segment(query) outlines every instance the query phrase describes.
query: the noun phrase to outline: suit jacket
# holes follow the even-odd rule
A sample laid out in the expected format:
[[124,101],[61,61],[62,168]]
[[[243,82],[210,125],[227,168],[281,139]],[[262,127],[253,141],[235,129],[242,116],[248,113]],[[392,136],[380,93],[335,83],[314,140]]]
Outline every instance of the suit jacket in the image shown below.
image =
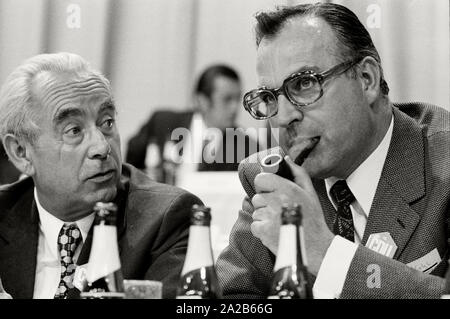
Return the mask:
[[[124,164],[121,181],[115,201],[118,205],[117,226],[119,251],[124,279],[144,279],[161,281],[163,285],[163,298],[173,298],[184,261],[188,240],[190,221],[190,209],[193,204],[201,204],[200,200],[192,194],[178,188],[154,182],[132,166]],[[33,298],[39,230],[39,219],[33,193],[34,184],[31,177],[13,184],[0,187],[0,274],[5,290],[15,298]],[[93,226],[83,245],[77,264],[82,265],[88,262],[92,240]]]
[[[171,140],[171,133],[177,128],[190,129],[191,121],[194,113],[191,111],[182,112],[168,111],[156,111],[150,118],[146,124],[141,128],[137,134],[130,139],[127,149],[126,161],[131,164],[140,169],[146,169],[145,163],[147,147],[153,141],[158,147],[161,160],[164,153],[164,147],[166,142]],[[223,134],[222,147],[221,151],[216,156],[216,160],[211,163],[201,162],[198,167],[198,171],[236,171],[240,161],[251,154],[251,150],[250,143],[257,143],[237,129],[236,134],[238,137],[237,141],[245,139],[245,153],[238,158],[238,142],[233,143],[234,157],[232,162],[226,160],[230,151],[226,146],[226,140],[231,141],[232,135]],[[183,139],[172,140],[176,144]],[[257,145],[254,151],[257,151]]]
[[[367,222],[363,238],[350,265],[341,296],[341,298],[439,298],[444,291],[445,281],[442,277],[447,269],[449,229],[450,194],[450,117],[447,111],[430,105],[415,103],[393,105],[394,127],[391,142]],[[250,226],[252,222],[253,207],[250,200],[255,193],[253,180],[261,169],[252,157],[241,164],[239,171],[241,181],[248,195],[245,199],[237,221],[231,233],[229,246],[222,252],[217,262],[218,276],[224,290],[224,296],[238,298],[244,297],[263,298],[267,296],[273,268],[275,257],[260,241],[251,234]],[[365,247],[371,233],[389,232],[398,246],[392,260]],[[442,260],[429,275],[404,265],[422,257],[436,248]],[[328,227],[332,231],[336,213],[326,193],[324,180],[312,180],[318,194]],[[381,286],[376,288],[368,288],[367,281],[370,273],[368,267],[373,264],[380,266]],[[267,151],[253,155],[262,158]],[[268,152],[279,152],[276,148]]]
[[20,171],[18,171],[14,165],[10,162],[6,153],[3,147],[2,143],[0,143],[0,184],[5,184],[12,183],[18,179],[20,175]]

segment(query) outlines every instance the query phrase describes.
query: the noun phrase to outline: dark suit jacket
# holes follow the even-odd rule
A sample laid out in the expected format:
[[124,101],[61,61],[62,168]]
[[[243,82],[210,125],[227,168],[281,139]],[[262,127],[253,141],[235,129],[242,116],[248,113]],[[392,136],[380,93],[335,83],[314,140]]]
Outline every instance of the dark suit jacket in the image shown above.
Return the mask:
[[[445,280],[441,278],[447,269],[450,203],[450,117],[447,111],[430,105],[415,103],[394,105],[394,129],[389,149],[370,212],[363,238],[351,263],[340,298],[439,298],[444,290]],[[269,289],[275,257],[260,241],[251,234],[250,226],[252,222],[253,207],[250,200],[255,193],[253,180],[260,169],[254,158],[242,163],[239,171],[242,184],[248,195],[244,201],[242,210],[230,236],[230,244],[221,254],[217,263],[218,275],[224,291],[224,296],[239,298],[243,297],[260,298],[266,297]],[[371,233],[389,232],[398,246],[393,260],[364,247]],[[436,247],[442,260],[429,276],[405,265],[427,254]],[[332,232],[336,212],[328,198],[323,180],[312,180],[320,199],[326,222]],[[367,281],[369,276],[368,265],[380,265],[381,288],[368,288]],[[262,152],[254,155],[261,159],[267,152]],[[269,152],[279,152],[273,149]]]
[[[171,134],[177,128],[190,129],[191,121],[194,113],[191,111],[184,112],[166,111],[155,111],[146,124],[142,127],[136,135],[131,138],[128,144],[126,158],[126,162],[131,164],[140,169],[145,169],[145,163],[147,147],[153,141],[158,147],[161,160],[164,153],[164,147],[166,142],[171,140]],[[211,163],[201,162],[198,167],[199,171],[234,171],[238,169],[239,162],[251,154],[250,143],[257,143],[250,138],[244,135],[241,131],[237,130],[236,133],[238,137],[237,141],[241,140],[245,140],[245,152],[239,157],[237,156],[238,146],[238,142],[233,144],[234,158],[232,162],[226,160],[227,153],[227,149],[225,141],[231,141],[231,135],[223,134],[222,152],[217,153],[216,160]],[[175,144],[182,140],[180,139],[172,140]]]
[[[133,167],[125,164],[123,167],[121,184],[115,201],[118,206],[117,224],[119,248],[122,270],[125,279],[143,279],[163,281],[163,298],[173,298],[184,261],[188,241],[190,209],[192,205],[201,203],[199,199],[186,191],[170,186],[156,183]],[[33,193],[33,181],[29,178],[0,188],[0,274],[5,290],[15,298],[33,298],[39,230],[38,225],[39,221]],[[81,251],[77,264],[81,265],[88,262],[93,232],[92,227]]]
[[20,175],[20,173],[11,162],[10,162],[1,142],[0,143],[0,184],[7,184],[12,183],[18,179]]

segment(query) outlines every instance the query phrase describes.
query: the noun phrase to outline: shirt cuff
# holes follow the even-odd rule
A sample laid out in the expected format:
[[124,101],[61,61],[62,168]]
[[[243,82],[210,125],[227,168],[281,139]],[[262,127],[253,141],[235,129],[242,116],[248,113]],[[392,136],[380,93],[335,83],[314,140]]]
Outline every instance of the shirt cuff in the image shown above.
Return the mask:
[[314,299],[335,299],[339,298],[342,292],[347,274],[352,260],[356,252],[358,245],[339,236],[335,236],[328,249],[320,267],[313,289]]

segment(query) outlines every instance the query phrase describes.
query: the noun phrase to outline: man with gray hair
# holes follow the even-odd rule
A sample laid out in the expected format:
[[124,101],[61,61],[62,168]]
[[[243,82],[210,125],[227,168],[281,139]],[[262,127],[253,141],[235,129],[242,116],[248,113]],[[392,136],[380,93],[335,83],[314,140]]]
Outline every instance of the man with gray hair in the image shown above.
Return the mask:
[[15,298],[66,298],[74,288],[72,282],[63,281],[58,240],[68,226],[80,230],[82,241],[74,250],[73,263],[79,265],[87,263],[92,239],[93,207],[96,202],[114,202],[118,206],[117,221],[119,247],[123,276],[128,279],[146,279],[163,281],[163,298],[174,297],[177,283],[186,252],[190,209],[192,205],[202,203],[195,196],[175,187],[155,183],[130,165],[122,164],[119,133],[116,124],[116,109],[109,81],[78,55],[67,53],[37,55],[27,60],[8,77],[0,93],[0,137],[11,162],[27,177],[13,184],[0,188],[0,277],[5,291]]
[[286,158],[294,176],[291,180],[269,173],[262,173],[258,160],[270,152],[256,154],[243,162],[239,169],[241,181],[248,195],[230,237],[230,244],[218,259],[217,266],[224,296],[237,298],[246,297],[267,298],[278,246],[281,208],[283,204],[299,204],[302,210],[308,268],[316,277],[313,290],[316,298],[439,298],[445,291],[444,275],[448,267],[450,195],[450,116],[446,110],[424,103],[392,103],[388,97],[389,89],[383,75],[380,58],[369,34],[353,12],[343,6],[330,3],[318,3],[284,7],[258,14],[256,29],[258,87],[244,95],[244,107],[255,119],[268,120],[272,128],[279,128],[281,149],[269,151],[289,154]]

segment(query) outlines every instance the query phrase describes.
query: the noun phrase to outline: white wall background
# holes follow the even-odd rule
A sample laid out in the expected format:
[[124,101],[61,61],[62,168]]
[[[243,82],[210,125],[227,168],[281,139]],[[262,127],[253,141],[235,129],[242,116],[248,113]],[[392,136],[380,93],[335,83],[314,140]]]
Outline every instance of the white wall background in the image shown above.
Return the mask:
[[[36,54],[46,52],[70,51],[82,55],[110,78],[120,110],[119,126],[124,144],[156,108],[163,107],[182,109],[191,106],[191,92],[194,81],[201,70],[213,62],[225,62],[238,69],[243,79],[244,91],[253,88],[256,82],[255,67],[255,48],[253,36],[254,15],[257,11],[272,8],[276,5],[291,4],[309,1],[274,0],[56,0],[0,0],[0,84],[23,59]],[[381,55],[387,80],[391,88],[391,99],[395,101],[419,100],[434,103],[449,109],[450,66],[449,31],[449,0],[336,0],[351,8],[368,28]],[[80,10],[80,28],[70,28],[67,23],[74,11],[67,12],[71,5],[76,5]],[[258,126],[263,124],[252,120],[242,109],[239,119],[242,126]]]

